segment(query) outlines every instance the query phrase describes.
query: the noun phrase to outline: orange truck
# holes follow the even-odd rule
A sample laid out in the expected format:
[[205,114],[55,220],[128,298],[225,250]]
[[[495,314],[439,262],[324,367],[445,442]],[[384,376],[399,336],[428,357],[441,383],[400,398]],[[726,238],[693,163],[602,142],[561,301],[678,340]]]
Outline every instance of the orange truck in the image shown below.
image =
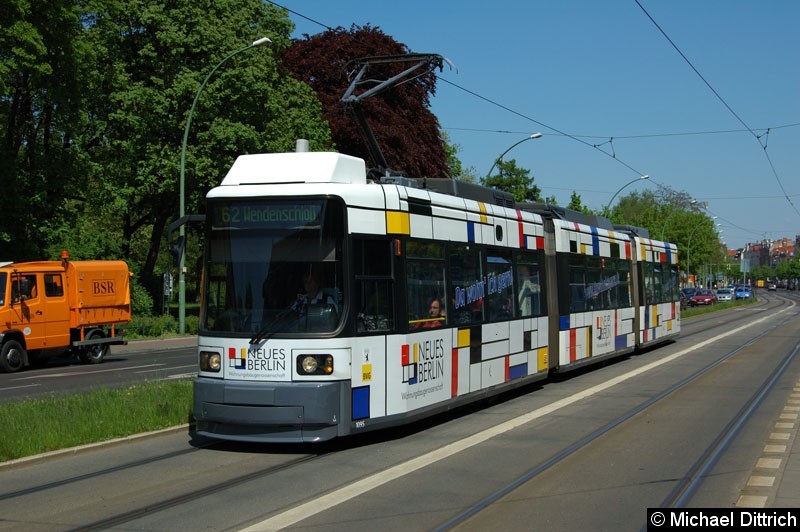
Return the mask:
[[82,363],[93,364],[100,363],[107,354],[111,345],[128,343],[116,332],[115,325],[131,321],[130,291],[130,273],[124,261],[69,261],[67,252],[62,252],[62,261],[48,261],[0,264],[0,372],[15,372],[27,366],[41,363],[54,356],[76,356]]

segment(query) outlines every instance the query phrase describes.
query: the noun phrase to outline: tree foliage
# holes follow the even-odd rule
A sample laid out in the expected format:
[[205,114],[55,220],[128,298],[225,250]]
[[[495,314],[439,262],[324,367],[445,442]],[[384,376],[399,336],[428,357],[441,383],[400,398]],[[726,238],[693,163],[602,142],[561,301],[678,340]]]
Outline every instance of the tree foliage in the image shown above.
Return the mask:
[[[323,105],[325,117],[330,125],[335,146],[340,152],[364,158],[372,167],[377,166],[369,151],[367,143],[350,112],[339,104],[350,84],[352,72],[350,63],[353,59],[376,56],[408,54],[411,50],[377,28],[353,25],[349,31],[341,27],[296,41],[283,53],[283,65],[297,79],[307,83],[317,94]],[[435,74],[428,72],[365,100],[361,106],[387,162],[391,168],[415,177],[449,177],[447,158],[437,119],[430,110],[430,99],[435,93]],[[405,67],[398,64],[388,64],[370,69],[370,78],[385,79],[398,73]]]
[[80,11],[73,0],[7,0],[0,12],[0,178],[4,191],[0,198],[0,211],[4,212],[0,226],[0,255],[4,258],[33,258],[44,247],[53,228],[70,221],[69,201],[80,198],[81,188],[72,185],[76,182],[82,185],[88,162],[76,142],[88,124],[82,90],[89,72],[91,53],[79,40],[82,29]]
[[580,195],[574,190],[571,195],[569,203],[566,208],[587,214],[594,214],[592,210],[582,204],[582,199]]
[[[693,273],[704,264],[722,264],[726,258],[716,230],[716,224],[712,218],[687,202],[688,207],[680,207],[681,203],[665,205],[658,195],[651,191],[647,190],[642,192],[636,191],[621,198],[608,215],[614,223],[632,225],[647,229],[653,239],[660,239],[662,230],[668,235],[667,241],[677,243],[681,270]],[[669,230],[665,232],[665,224]]]
[[[186,213],[201,213],[205,192],[218,183],[238,154],[292,150],[296,137],[309,139],[313,150],[331,146],[331,136],[316,95],[306,86],[278,70],[281,52],[290,45],[293,26],[285,10],[260,0],[173,2],[166,0],[11,0],[10,9],[0,9],[0,176],[7,192],[0,200],[4,213],[24,212],[26,216],[5,216],[0,232],[0,257],[16,260],[51,258],[66,246],[74,258],[120,258],[128,260],[153,295],[161,288],[157,271],[169,267],[169,257],[164,251],[166,225],[178,217],[179,167],[183,133],[191,105],[204,78],[226,57],[265,35],[273,44],[237,54],[220,67],[203,90],[192,120],[186,154]],[[190,240],[189,252],[196,257],[199,245],[196,232]],[[190,270],[189,280],[198,278],[199,271]]]
[[482,180],[482,184],[509,192],[513,195],[516,202],[542,202],[541,190],[538,186],[534,184],[534,178],[530,176],[530,170],[517,166],[515,159],[504,160],[500,159],[496,162],[497,174],[487,176]]

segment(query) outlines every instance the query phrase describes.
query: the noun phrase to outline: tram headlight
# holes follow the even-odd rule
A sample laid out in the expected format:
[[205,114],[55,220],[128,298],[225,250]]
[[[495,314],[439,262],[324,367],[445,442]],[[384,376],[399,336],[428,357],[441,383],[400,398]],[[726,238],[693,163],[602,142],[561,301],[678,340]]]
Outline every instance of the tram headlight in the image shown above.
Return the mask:
[[301,355],[297,357],[297,372],[301,375],[331,375],[333,372],[333,356],[326,354],[309,354],[307,355]]
[[221,367],[221,356],[219,353],[206,351],[201,351],[199,356],[200,364],[200,370],[208,372],[219,372]]

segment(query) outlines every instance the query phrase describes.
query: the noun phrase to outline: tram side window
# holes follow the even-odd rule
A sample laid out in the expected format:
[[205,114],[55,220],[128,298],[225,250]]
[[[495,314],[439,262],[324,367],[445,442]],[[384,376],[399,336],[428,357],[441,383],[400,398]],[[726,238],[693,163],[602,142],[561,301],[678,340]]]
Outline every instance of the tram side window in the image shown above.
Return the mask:
[[569,312],[582,312],[586,310],[586,299],[585,295],[586,283],[586,274],[584,260],[582,256],[578,255],[568,255],[569,308]]
[[[443,326],[447,322],[448,305],[444,298],[445,288],[445,274],[444,251],[443,245],[436,243],[409,241],[406,246],[406,274],[408,321],[409,329]],[[438,300],[438,305],[433,303]]]
[[354,269],[356,284],[356,301],[355,299],[358,332],[384,332],[394,329],[394,310],[392,294],[392,249],[393,241],[381,240],[363,240],[359,239],[354,241]]
[[511,257],[511,250],[501,249],[489,249],[487,253],[486,300],[489,316],[489,320],[494,321],[511,319],[515,315],[513,272]]
[[655,304],[656,300],[655,295],[655,285],[654,276],[655,264],[645,262],[642,267],[643,277],[642,289],[643,293],[642,301],[647,305]]
[[586,271],[586,286],[584,289],[584,297],[587,310],[598,310],[608,308],[608,292],[607,288],[604,284],[602,265],[600,260],[588,257]]
[[665,301],[663,290],[663,283],[662,268],[660,264],[655,264],[653,271],[653,303],[659,303]]
[[483,322],[485,290],[484,274],[482,270],[481,252],[476,246],[464,244],[450,244],[449,249],[449,259],[450,257],[448,303],[452,309],[451,323],[458,325],[463,325]]
[[569,303],[568,307],[570,312],[580,312],[594,310],[605,310],[630,307],[631,293],[630,264],[624,260],[608,258],[573,255],[569,255],[567,259],[569,290]]
[[632,287],[631,278],[631,265],[629,261],[622,259],[616,259],[614,263],[617,274],[618,282],[614,291],[615,295],[614,308],[623,308],[631,306],[631,291]]
[[542,307],[542,287],[541,282],[542,276],[539,265],[539,252],[524,251],[516,253],[516,289],[519,317],[525,317],[538,316],[543,314]]
[[666,288],[665,293],[666,301],[674,302],[680,300],[679,291],[679,273],[677,265],[673,265],[668,268],[665,268],[665,273],[664,285]]

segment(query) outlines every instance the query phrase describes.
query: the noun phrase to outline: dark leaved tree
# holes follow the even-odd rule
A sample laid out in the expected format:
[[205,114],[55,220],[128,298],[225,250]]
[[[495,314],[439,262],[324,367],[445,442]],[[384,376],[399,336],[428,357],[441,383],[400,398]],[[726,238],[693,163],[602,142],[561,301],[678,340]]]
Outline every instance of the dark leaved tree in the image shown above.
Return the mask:
[[[351,60],[365,57],[408,54],[409,49],[378,29],[369,26],[361,27],[355,25],[349,30],[337,28],[296,41],[283,53],[283,66],[297,79],[309,84],[321,100],[337,150],[343,153],[364,158],[369,166],[378,166],[370,154],[367,141],[352,115],[352,111],[339,104],[351,82],[349,75],[355,74]],[[428,70],[410,81],[393,87],[363,102],[362,108],[390,169],[415,177],[448,177],[447,158],[437,118],[430,110],[430,97],[435,94],[436,75]],[[387,79],[403,70],[403,64],[385,64],[370,70],[370,78]]]

